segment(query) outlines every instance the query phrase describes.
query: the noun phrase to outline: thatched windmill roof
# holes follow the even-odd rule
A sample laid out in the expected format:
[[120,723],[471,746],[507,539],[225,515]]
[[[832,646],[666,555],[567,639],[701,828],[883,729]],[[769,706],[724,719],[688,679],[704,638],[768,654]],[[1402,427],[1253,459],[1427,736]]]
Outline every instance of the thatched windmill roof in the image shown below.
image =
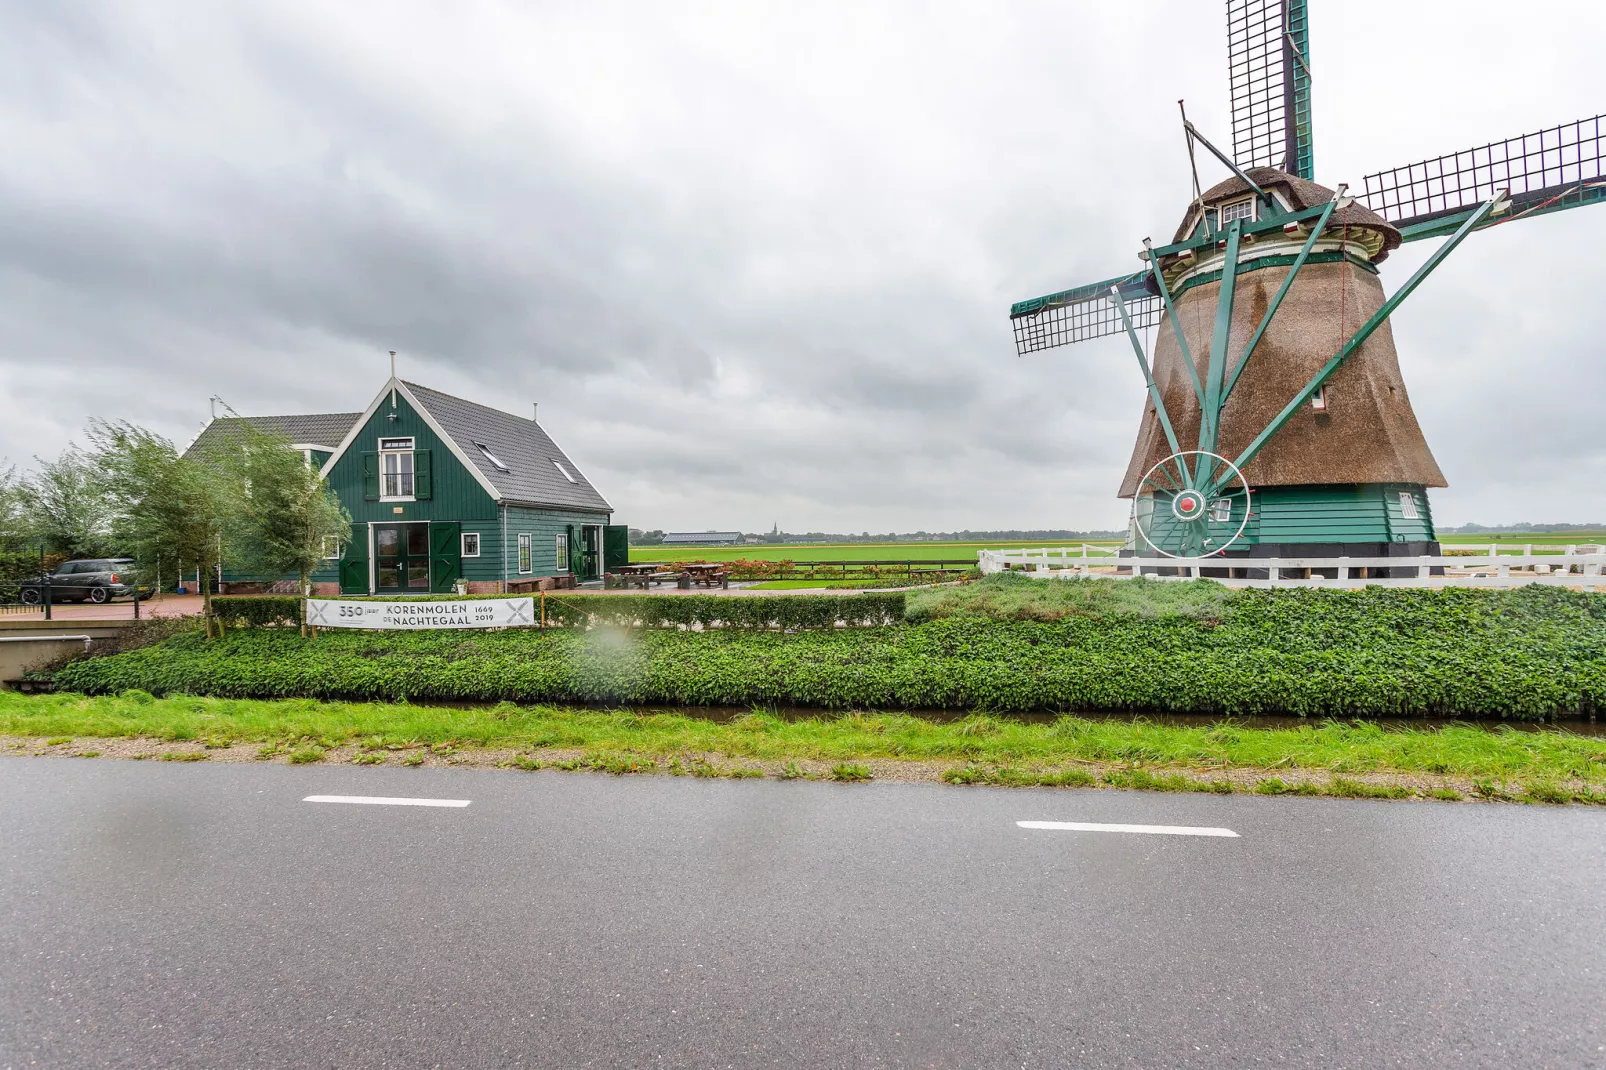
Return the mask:
[[[1250,486],[1317,484],[1401,483],[1440,487],[1447,484],[1423,437],[1403,382],[1390,326],[1386,322],[1328,379],[1325,413],[1303,406],[1244,470]],[[1379,278],[1362,264],[1346,261],[1306,264],[1280,307],[1223,412],[1217,452],[1234,459],[1381,305],[1385,295]],[[1154,352],[1153,372],[1183,450],[1197,444],[1200,409],[1176,339],[1177,325],[1169,315],[1160,325]],[[1228,369],[1235,367],[1243,349],[1289,269],[1285,266],[1268,266],[1239,273],[1230,332]],[[1188,287],[1176,298],[1176,312],[1201,379],[1205,377],[1220,285],[1218,280]],[[1150,403],[1146,399],[1138,437],[1119,495],[1133,497],[1145,472],[1172,452]],[[1401,242],[1398,232],[1379,216],[1356,203],[1334,214],[1340,228],[1349,225],[1351,242],[1378,250],[1369,259],[1379,260]],[[1263,187],[1280,191],[1296,209],[1330,201],[1333,191],[1270,168],[1248,172]],[[1249,188],[1236,177],[1211,188],[1201,200],[1212,206]],[[1195,210],[1192,206],[1180,236],[1190,229]],[[1354,230],[1372,231],[1356,243]]]
[[[1332,200],[1336,191],[1310,181],[1272,168],[1250,168],[1245,173],[1263,189],[1280,195],[1290,209],[1296,211],[1318,206]],[[1357,201],[1335,212],[1331,221],[1332,225],[1376,230],[1381,238],[1381,251],[1372,257],[1373,262],[1379,262],[1403,242],[1399,231],[1385,219]],[[1213,207],[1251,192],[1250,187],[1234,174],[1203,192],[1198,200],[1205,205]],[[1183,241],[1192,231],[1197,221],[1197,213],[1191,205],[1173,239],[1173,243]]]

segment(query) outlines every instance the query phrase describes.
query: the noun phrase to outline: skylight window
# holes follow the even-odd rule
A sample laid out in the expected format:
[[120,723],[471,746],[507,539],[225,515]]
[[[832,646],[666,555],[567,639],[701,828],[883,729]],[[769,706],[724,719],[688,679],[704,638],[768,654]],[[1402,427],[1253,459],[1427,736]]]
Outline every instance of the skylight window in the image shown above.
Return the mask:
[[504,472],[511,471],[484,443],[474,442],[476,446],[485,458],[498,470]]
[[578,483],[577,479],[560,460],[553,459],[553,463],[555,466],[570,483]]

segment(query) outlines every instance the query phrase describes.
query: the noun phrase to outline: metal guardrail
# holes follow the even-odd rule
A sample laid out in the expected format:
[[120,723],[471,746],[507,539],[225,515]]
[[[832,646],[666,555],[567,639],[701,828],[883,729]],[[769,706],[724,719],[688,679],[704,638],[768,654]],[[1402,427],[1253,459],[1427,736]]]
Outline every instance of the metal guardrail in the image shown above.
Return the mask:
[[1120,551],[1096,547],[979,551],[979,566],[984,575],[1012,570],[1043,579],[1092,578],[1131,579],[1140,576],[1158,580],[1212,579],[1232,587],[1300,587],[1361,588],[1366,586],[1507,588],[1535,584],[1576,587],[1591,591],[1606,584],[1606,546],[1567,546],[1556,552],[1535,552],[1530,544],[1522,552],[1394,557],[1364,556],[1262,558],[1222,557],[1183,559],[1154,556],[1120,556]]

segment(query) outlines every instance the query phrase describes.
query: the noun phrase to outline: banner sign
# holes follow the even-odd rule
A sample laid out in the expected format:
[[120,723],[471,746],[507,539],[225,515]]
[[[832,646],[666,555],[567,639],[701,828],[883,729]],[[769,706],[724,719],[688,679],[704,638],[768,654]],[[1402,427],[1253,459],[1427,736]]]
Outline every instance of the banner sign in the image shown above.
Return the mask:
[[306,599],[306,618],[309,625],[321,627],[395,630],[418,630],[531,626],[535,624],[533,597],[516,598],[440,601],[371,601]]

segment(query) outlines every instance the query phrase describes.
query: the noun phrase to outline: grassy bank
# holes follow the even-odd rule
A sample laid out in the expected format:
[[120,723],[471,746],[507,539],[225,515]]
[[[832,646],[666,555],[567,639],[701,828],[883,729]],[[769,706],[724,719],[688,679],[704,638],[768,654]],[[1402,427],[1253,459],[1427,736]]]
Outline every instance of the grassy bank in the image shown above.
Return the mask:
[[1515,590],[1226,591],[1214,584],[1020,582],[913,593],[904,602],[908,624],[786,632],[757,625],[695,632],[672,627],[391,633],[334,632],[306,640],[285,629],[244,629],[212,642],[191,633],[142,649],[68,664],[56,677],[57,686],[94,694],[128,690],[238,697],[313,697],[734,706],[774,705],[845,709],[1140,710],[1239,715],[1495,717],[1531,719],[1593,711],[1606,704],[1606,597],[1537,586]]
[[112,740],[166,741],[178,746],[155,752],[146,744],[134,754],[202,760],[241,745],[258,744],[251,756],[313,762],[339,759],[360,764],[434,765],[477,749],[495,749],[502,764],[627,772],[691,772],[697,775],[763,775],[866,779],[880,763],[901,763],[951,783],[1102,785],[1168,790],[1243,791],[1389,797],[1422,796],[1606,802],[1606,740],[1555,730],[1523,731],[1462,726],[1391,730],[1370,724],[1328,722],[1287,729],[1254,729],[1228,724],[1200,727],[1062,717],[1051,723],[1028,723],[980,714],[944,724],[898,714],[787,720],[759,711],[724,724],[686,716],[502,705],[463,709],[400,704],[169,698],[131,692],[118,696],[0,694],[0,735],[32,738],[61,752],[97,753]]

